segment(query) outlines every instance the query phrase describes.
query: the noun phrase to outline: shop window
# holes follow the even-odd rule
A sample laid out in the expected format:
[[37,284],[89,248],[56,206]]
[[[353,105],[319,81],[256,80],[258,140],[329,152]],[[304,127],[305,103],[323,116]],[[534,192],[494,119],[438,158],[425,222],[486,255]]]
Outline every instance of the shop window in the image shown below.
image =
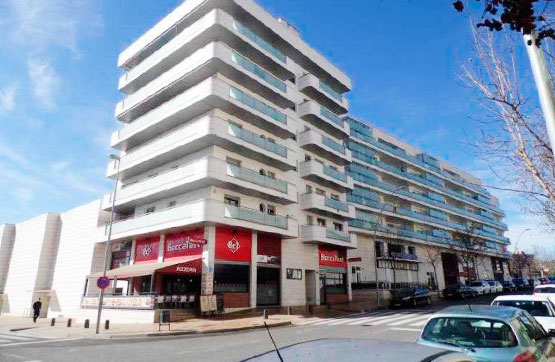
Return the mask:
[[151,207],[147,207],[145,211],[146,214],[150,214],[155,212],[155,206],[149,206]]
[[214,292],[249,292],[249,283],[250,265],[219,264],[215,264],[214,281]]
[[238,207],[240,204],[240,199],[237,197],[225,195],[224,198],[224,203],[227,204],[231,205],[236,206]]
[[321,273],[321,278],[325,279],[325,288],[326,294],[343,294],[347,293],[346,286],[346,273],[327,272]]
[[276,213],[275,208],[276,207],[272,205],[268,205],[267,208],[267,213],[270,215],[275,215]]
[[343,231],[343,224],[335,222],[334,223],[334,229],[337,231]]
[[317,218],[317,223],[320,227],[321,226],[325,227],[326,225],[326,220],[322,218]]

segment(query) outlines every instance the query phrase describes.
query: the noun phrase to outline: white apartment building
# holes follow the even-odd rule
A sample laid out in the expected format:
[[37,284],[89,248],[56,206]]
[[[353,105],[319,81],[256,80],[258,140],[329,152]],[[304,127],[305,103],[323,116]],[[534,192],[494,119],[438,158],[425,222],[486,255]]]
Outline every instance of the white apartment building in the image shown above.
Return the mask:
[[[352,285],[360,289],[378,281],[383,285],[425,283],[441,286],[465,278],[482,277],[503,278],[506,238],[502,237],[505,227],[497,201],[479,186],[479,180],[347,115],[349,108],[344,94],[351,90],[351,79],[302,40],[297,30],[282,19],[276,19],[251,0],[186,0],[123,51],[117,63],[124,70],[118,83],[124,99],[116,105],[115,116],[122,126],[111,137],[111,146],[118,150],[119,159],[108,163],[107,176],[117,182],[116,193],[62,214],[46,214],[24,222],[0,227],[0,310],[7,315],[28,315],[33,301],[42,298],[44,315],[94,318],[99,299],[96,281],[101,274],[109,231],[108,219],[113,204],[115,215],[108,252],[108,276],[112,281],[105,298],[104,318],[119,322],[154,322],[161,308],[172,308],[172,318],[183,318],[198,311],[200,296],[218,295],[218,307],[228,311],[253,307],[322,305],[347,302],[353,298]],[[484,242],[473,271],[457,267],[458,249],[449,240],[466,227],[473,226],[473,236]],[[441,247],[442,260],[432,281],[430,265],[424,256],[427,244]]]

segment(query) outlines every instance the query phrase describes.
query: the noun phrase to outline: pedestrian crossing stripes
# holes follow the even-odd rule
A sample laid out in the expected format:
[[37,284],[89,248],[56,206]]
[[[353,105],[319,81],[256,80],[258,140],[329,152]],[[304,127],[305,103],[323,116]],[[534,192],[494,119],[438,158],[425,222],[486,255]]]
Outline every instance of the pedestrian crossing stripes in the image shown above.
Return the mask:
[[0,333],[0,347],[4,345],[15,343],[18,343],[33,342],[41,340],[40,338],[31,337],[18,335],[10,333]]
[[[427,320],[433,313],[433,311],[408,311],[402,312],[384,311],[373,312],[357,314],[335,318],[310,318],[295,324],[299,325],[318,326],[338,326],[342,325],[349,326],[381,326],[394,327],[399,330],[418,330],[426,324]],[[398,327],[408,327],[406,328],[396,328]]]

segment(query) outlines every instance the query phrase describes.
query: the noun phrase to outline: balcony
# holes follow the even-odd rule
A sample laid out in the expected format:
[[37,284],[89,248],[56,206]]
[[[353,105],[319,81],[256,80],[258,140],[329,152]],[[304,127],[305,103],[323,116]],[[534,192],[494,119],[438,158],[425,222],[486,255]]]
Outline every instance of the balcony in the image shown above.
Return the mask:
[[[261,232],[278,234],[285,238],[298,238],[298,223],[293,219],[278,215],[268,215],[255,210],[229,205],[219,201],[207,199],[203,199],[148,214],[140,215],[113,223],[112,237],[115,241],[126,238],[160,232],[165,230],[183,227],[198,227],[208,223],[214,225],[225,225],[252,229]],[[105,236],[108,236],[108,225],[105,225]]]
[[129,122],[139,117],[147,112],[172,98],[205,79],[217,73],[235,81],[251,91],[265,98],[270,99],[278,106],[284,108],[291,108],[295,103],[295,97],[294,90],[285,83],[266,70],[221,42],[211,42],[154,79],[118,103],[116,107],[115,116],[122,121]]
[[[296,169],[297,164],[296,153],[279,144],[270,142],[249,131],[243,129],[216,116],[211,112],[159,136],[131,150],[121,157],[120,176],[122,180],[132,177],[168,163],[212,145],[216,145],[230,151],[248,155],[250,158],[285,171]],[[114,160],[107,167],[107,177],[115,178],[117,172]],[[290,141],[281,141],[286,144]]]
[[355,218],[355,207],[343,201],[335,200],[325,196],[314,193],[307,193],[300,196],[300,207],[302,210],[309,211],[336,219],[346,220]]
[[222,75],[218,74],[201,82],[145,114],[112,135],[112,147],[129,149],[147,141],[187,121],[200,116],[216,108],[233,115],[243,120],[282,138],[290,138],[296,135],[296,123],[286,115],[247,91],[242,89],[239,93],[226,82],[230,81]]
[[343,144],[333,140],[332,139],[321,134],[314,130],[309,129],[299,134],[298,140],[301,147],[317,154],[322,157],[327,159],[335,163],[344,166],[352,162],[351,151],[347,149]]
[[284,61],[275,57],[273,53],[268,50],[239,30],[234,19],[227,13],[220,9],[214,9],[200,18],[162,46],[151,52],[141,62],[121,76],[119,82],[119,90],[127,94],[131,94],[183,60],[191,55],[192,51],[199,49],[216,39],[235,49],[239,49],[251,59],[264,68],[270,69],[281,79],[290,79],[294,77],[292,65],[288,58]]
[[320,80],[312,74],[306,74],[298,79],[298,89],[313,99],[317,100],[319,104],[323,104],[327,108],[338,114],[344,114],[348,112],[348,101],[338,92],[334,90],[328,85]]
[[340,191],[345,192],[350,189],[353,189],[353,180],[345,173],[335,170],[328,166],[314,160],[302,162],[299,167],[300,176],[306,179],[322,184]]
[[344,232],[333,229],[326,228],[325,226],[315,225],[302,225],[300,231],[300,237],[302,242],[320,244],[326,244],[345,247],[353,249],[357,247],[357,242],[356,235],[352,233]]
[[298,106],[298,113],[299,117],[312,124],[318,129],[321,129],[325,132],[339,139],[344,139],[349,137],[349,124],[343,121],[343,119],[327,109],[319,105],[315,102],[310,100],[304,102]]
[[[190,191],[209,186],[216,186],[282,204],[289,204],[297,202],[297,191],[296,186],[285,181],[261,175],[257,172],[252,170],[227,164],[224,160],[212,157],[208,157],[195,160],[187,164],[158,173],[154,177],[150,175],[131,183],[125,184],[118,190],[115,205],[117,212],[124,213],[132,211],[136,206],[184,194]],[[104,196],[102,206],[104,210],[109,210],[112,205],[111,194]]]

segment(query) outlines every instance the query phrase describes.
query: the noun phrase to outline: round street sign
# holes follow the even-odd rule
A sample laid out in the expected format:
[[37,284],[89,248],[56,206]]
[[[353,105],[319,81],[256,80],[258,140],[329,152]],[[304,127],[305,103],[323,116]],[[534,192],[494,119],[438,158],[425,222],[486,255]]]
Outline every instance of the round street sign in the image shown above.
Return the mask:
[[103,289],[107,288],[110,284],[110,280],[108,277],[104,276],[97,278],[97,287],[101,289]]

